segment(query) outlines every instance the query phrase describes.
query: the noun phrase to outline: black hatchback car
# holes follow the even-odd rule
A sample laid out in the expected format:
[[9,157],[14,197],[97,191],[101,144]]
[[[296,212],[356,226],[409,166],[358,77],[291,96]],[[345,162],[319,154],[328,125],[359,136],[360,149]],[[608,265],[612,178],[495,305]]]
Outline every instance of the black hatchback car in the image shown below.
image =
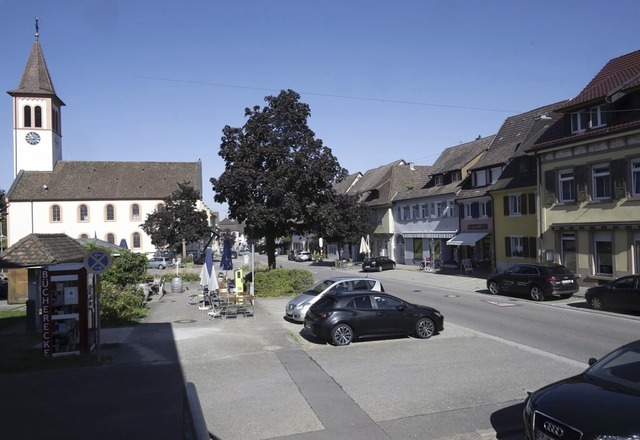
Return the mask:
[[314,336],[320,338],[338,346],[347,345],[356,339],[364,338],[413,335],[418,338],[427,339],[444,329],[443,323],[444,319],[441,313],[431,307],[412,304],[394,296],[385,293],[373,291],[355,291],[353,292],[339,292],[326,294],[313,305],[307,313],[304,322],[304,328]]
[[640,439],[640,340],[620,347],[597,361],[593,358],[589,360],[590,367],[581,374],[559,381],[535,391],[525,401],[523,414],[526,440],[559,440]]
[[612,309],[618,309],[640,311],[640,275],[631,275],[619,278],[609,283],[589,288],[585,294],[585,299],[592,308],[597,310]]
[[379,271],[396,268],[396,263],[392,260],[385,256],[380,256],[376,257],[366,257],[362,263],[362,271],[366,272],[369,271]]
[[554,263],[530,263],[517,264],[502,272],[491,274],[486,280],[487,287],[491,294],[497,294],[504,292],[518,293],[529,295],[532,300],[541,301],[548,297],[557,297],[568,298],[579,291],[577,278],[567,267]]

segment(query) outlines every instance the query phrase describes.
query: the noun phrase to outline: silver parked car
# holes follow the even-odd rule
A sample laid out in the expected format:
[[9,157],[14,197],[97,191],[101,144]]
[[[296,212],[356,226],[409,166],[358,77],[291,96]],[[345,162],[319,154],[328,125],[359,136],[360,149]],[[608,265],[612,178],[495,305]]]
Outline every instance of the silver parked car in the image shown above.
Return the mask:
[[311,305],[313,304],[326,293],[331,292],[333,293],[341,291],[360,291],[360,290],[384,292],[384,289],[380,281],[367,277],[354,277],[342,276],[324,279],[315,284],[289,301],[285,308],[286,317],[295,321],[303,322],[306,314]]
[[155,269],[159,269],[161,270],[166,268],[172,266],[172,262],[167,259],[163,257],[154,257],[149,259],[149,263],[148,264],[149,268]]

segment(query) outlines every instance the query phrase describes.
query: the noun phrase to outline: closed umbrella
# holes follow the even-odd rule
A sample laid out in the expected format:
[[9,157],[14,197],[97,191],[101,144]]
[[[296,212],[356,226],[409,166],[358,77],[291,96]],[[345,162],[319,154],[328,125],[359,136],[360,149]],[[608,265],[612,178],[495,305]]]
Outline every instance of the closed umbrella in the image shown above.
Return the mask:
[[367,241],[364,236],[362,236],[360,246],[360,252],[365,253],[366,253],[368,257],[370,253],[370,249]]
[[225,240],[224,242],[220,265],[220,270],[226,270],[224,271],[232,270],[233,266],[231,252],[231,243],[229,240]]
[[203,265],[206,269],[209,274],[208,290],[211,292],[219,289],[219,287],[216,274],[214,273],[212,252],[210,248],[207,247],[205,257],[205,264]]

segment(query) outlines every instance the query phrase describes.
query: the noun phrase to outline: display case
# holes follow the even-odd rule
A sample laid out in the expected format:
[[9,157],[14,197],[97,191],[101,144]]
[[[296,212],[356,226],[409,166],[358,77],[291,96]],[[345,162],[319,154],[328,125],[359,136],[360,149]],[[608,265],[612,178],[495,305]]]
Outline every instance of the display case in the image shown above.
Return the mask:
[[42,268],[42,295],[41,299],[42,309],[43,344],[43,355],[53,357],[91,352],[95,345],[95,326],[93,286],[84,269],[72,271],[56,271],[49,268]]

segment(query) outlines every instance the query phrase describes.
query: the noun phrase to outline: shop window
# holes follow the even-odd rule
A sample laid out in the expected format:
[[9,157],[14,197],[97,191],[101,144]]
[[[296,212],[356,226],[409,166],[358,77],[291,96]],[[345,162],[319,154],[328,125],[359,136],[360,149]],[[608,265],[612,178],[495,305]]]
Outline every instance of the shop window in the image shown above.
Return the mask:
[[561,254],[562,264],[570,270],[576,274],[577,268],[577,264],[576,243],[575,234],[571,233],[562,234],[561,241]]
[[594,255],[596,276],[597,275],[613,276],[613,258],[611,233],[607,231],[599,231],[594,236],[594,247],[595,251]]

